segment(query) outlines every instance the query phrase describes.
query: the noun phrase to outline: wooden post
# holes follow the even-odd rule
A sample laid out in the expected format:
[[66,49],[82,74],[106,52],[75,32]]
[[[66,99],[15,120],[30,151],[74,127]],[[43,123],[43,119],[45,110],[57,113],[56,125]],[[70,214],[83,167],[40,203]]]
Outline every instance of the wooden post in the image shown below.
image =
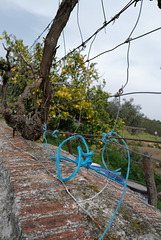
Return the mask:
[[13,139],[15,136],[16,128],[13,128]]
[[[71,144],[70,140],[67,141],[68,149],[70,154],[73,155],[72,147]],[[64,135],[66,135],[66,139],[70,137],[70,136],[69,132],[65,132],[67,133]]]
[[154,177],[154,173],[152,160],[150,159],[151,155],[150,153],[146,151],[142,154],[147,155],[143,157],[143,164],[145,176],[146,183],[148,195],[148,203],[154,206],[155,207],[157,207],[157,194],[155,182]]

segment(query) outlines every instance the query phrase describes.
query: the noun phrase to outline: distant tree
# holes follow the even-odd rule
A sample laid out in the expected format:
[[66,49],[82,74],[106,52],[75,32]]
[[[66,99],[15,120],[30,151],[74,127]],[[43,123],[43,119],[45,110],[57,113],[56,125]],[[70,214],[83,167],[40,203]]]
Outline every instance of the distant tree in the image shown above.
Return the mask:
[[127,100],[123,99],[124,102],[123,103],[121,106],[120,115],[121,118],[125,121],[126,125],[130,126],[139,127],[141,124],[142,118],[144,114],[141,113],[140,110],[141,112],[141,107],[140,105],[136,105],[132,102],[134,102],[134,99],[132,98],[129,100]]
[[110,104],[108,110],[110,114],[110,116],[116,116],[117,114],[118,108],[119,110],[120,108],[119,113],[120,118],[122,118],[127,126],[140,127],[142,123],[142,119],[144,115],[140,112],[141,108],[141,106],[139,105],[135,105],[134,102],[133,104],[134,100],[132,97],[130,100],[123,99],[123,103],[119,105],[119,104],[118,100],[114,99]]
[[155,135],[155,131],[157,134],[157,136],[161,136],[161,122],[157,120],[151,120],[146,117],[145,116],[142,120],[142,127],[143,125],[145,129],[146,127],[146,131],[150,134]]
[[110,118],[115,117],[116,117],[118,110],[119,109],[120,109],[119,114],[120,118],[124,119],[125,125],[135,127],[146,128],[146,132],[153,135],[156,131],[158,136],[161,136],[161,122],[157,120],[151,120],[144,116],[144,114],[139,111],[141,111],[141,107],[140,105],[136,105],[132,102],[134,102],[134,99],[130,98],[132,99],[128,100],[123,99],[123,103],[119,106],[119,103],[117,99],[115,99],[111,102],[109,104],[108,111],[110,115]]

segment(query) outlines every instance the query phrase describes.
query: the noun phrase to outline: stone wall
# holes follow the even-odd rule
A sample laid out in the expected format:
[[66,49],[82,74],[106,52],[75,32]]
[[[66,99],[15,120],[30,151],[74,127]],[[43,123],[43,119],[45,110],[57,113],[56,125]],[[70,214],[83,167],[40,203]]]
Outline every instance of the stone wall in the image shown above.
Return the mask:
[[16,240],[21,239],[21,230],[19,226],[18,219],[18,213],[15,201],[14,189],[10,182],[10,177],[7,170],[3,167],[1,156],[0,158],[0,239],[5,240],[11,239],[15,239]]
[[[82,167],[76,176],[64,184],[57,178],[56,162],[49,157],[51,153],[41,148],[43,144],[37,144],[25,140],[17,134],[14,139],[12,136],[12,131],[0,120],[0,144],[1,162],[0,166],[1,178],[0,182],[1,192],[1,199],[0,214],[1,218],[0,229],[3,229],[0,233],[0,239],[4,240],[21,239],[49,239],[56,240],[60,239],[81,240],[86,240],[99,239],[112,217],[123,191],[123,187],[119,184],[111,180],[107,182],[105,178]],[[127,189],[126,193],[113,222],[106,235],[103,239],[126,240],[161,240],[161,212],[147,204],[143,196]],[[73,170],[73,165],[68,162],[61,162],[61,171],[64,176],[68,176]],[[62,154],[71,157],[67,152],[63,151]],[[50,145],[56,153],[57,148]],[[104,189],[99,195],[98,193],[104,188]]]

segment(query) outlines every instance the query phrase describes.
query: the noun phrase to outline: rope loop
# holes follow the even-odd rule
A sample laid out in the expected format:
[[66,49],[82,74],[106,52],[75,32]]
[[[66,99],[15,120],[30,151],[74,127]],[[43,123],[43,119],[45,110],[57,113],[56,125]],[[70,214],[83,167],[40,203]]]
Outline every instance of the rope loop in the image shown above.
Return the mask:
[[54,130],[52,134],[53,137],[57,138],[57,134],[59,131],[58,130]]
[[[91,158],[94,154],[94,152],[93,151],[88,153],[84,153],[81,147],[79,145],[78,148],[77,147],[79,155],[81,159],[81,163],[80,167],[84,167],[88,169],[89,169],[91,164],[92,164],[92,160]],[[77,158],[76,158],[75,162],[78,164],[79,157]]]
[[45,142],[42,147],[42,148],[47,147],[49,150],[50,148],[51,153],[52,151],[53,156],[48,157],[54,160],[56,159],[55,156],[55,151],[50,147],[49,146],[47,142],[46,136],[47,130],[46,122],[45,124],[44,122],[43,128],[44,132],[43,133],[43,138],[45,141]]
[[110,131],[112,132],[107,133],[103,133],[102,141],[104,144],[108,144],[111,138],[114,131],[114,130],[114,129]]
[[[80,135],[74,135],[76,136],[72,136],[64,140],[59,146],[57,152],[57,159],[56,163],[57,171],[59,179],[63,181],[67,181],[73,178],[78,172],[80,167],[83,167],[90,168],[90,166],[92,162],[91,155],[92,157],[94,153],[89,151],[87,144],[84,138]],[[80,146],[77,147],[78,153],[78,157],[74,160],[71,159],[60,154],[61,147],[62,147],[64,143],[75,138],[80,138],[83,142],[86,149],[86,153],[85,154]],[[73,172],[69,177],[65,178],[62,177],[60,171],[60,160],[62,159],[66,159],[64,160],[70,161],[76,164],[77,166],[75,170]],[[82,156],[86,158],[84,160],[82,157]]]

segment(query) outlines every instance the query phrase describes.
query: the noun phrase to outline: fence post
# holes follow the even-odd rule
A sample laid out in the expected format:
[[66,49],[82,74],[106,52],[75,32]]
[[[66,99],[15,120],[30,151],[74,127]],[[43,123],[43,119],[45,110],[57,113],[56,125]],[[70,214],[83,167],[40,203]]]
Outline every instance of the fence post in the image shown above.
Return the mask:
[[146,152],[142,153],[147,156],[143,156],[143,165],[145,176],[146,183],[148,195],[148,203],[154,206],[155,207],[157,207],[157,194],[155,182],[154,175],[153,164],[151,158],[150,160],[151,155],[150,153],[146,151]]
[[[69,140],[67,141],[68,149],[70,154],[73,155],[72,146],[71,145],[71,141]],[[66,135],[66,139],[70,137],[70,136],[69,132],[66,132],[65,135]]]

